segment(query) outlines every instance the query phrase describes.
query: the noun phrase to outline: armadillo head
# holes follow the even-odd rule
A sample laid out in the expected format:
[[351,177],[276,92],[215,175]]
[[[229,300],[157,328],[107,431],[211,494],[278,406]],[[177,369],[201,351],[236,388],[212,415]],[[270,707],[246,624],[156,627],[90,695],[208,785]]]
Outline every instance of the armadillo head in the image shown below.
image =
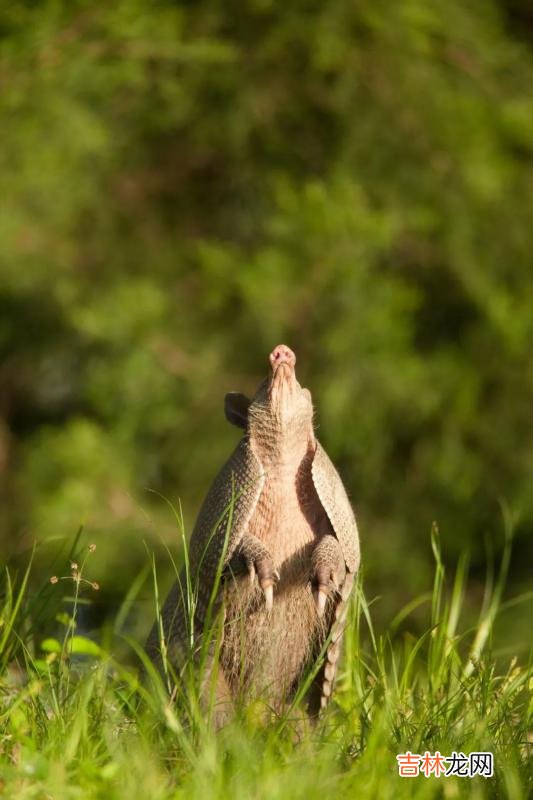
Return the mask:
[[262,386],[254,398],[267,408],[271,416],[275,417],[280,420],[282,424],[289,422],[296,416],[308,416],[307,411],[312,415],[311,397],[309,391],[301,387],[296,378],[295,370],[296,358],[294,352],[285,345],[278,345],[269,356],[272,372],[267,382],[266,386]]
[[272,370],[270,375],[259,387],[248,409],[248,429],[251,437],[264,448],[281,451],[293,448],[307,448],[308,443],[314,441],[313,430],[313,406],[309,390],[301,387],[296,377],[295,370],[296,357],[292,350],[285,345],[279,345],[270,353],[269,362]]

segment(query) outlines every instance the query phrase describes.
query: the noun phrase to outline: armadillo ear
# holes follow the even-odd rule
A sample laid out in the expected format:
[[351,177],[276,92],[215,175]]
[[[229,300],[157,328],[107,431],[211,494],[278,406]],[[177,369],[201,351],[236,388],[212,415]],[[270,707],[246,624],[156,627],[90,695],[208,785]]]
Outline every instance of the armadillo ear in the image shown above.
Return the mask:
[[226,394],[224,404],[225,416],[230,423],[241,428],[246,429],[248,420],[248,410],[251,402],[244,394],[235,392]]

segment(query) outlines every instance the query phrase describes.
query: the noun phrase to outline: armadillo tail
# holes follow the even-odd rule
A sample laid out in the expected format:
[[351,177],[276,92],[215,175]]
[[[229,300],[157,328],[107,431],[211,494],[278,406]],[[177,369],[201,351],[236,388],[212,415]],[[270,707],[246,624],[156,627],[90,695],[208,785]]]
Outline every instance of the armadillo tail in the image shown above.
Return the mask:
[[329,703],[332,693],[337,670],[337,666],[340,655],[348,607],[348,600],[352,589],[354,578],[353,573],[347,572],[345,579],[340,592],[340,597],[336,606],[331,632],[331,636],[330,643],[327,650],[325,663],[323,671],[323,677],[321,690],[320,705],[321,710],[325,709]]

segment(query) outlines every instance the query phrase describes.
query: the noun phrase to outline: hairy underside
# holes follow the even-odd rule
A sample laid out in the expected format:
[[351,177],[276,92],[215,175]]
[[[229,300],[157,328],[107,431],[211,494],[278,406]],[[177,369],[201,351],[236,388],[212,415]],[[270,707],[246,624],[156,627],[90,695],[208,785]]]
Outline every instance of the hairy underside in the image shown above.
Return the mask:
[[228,583],[225,595],[225,621],[221,665],[233,697],[261,697],[278,710],[297,684],[305,668],[318,653],[326,635],[329,615],[318,617],[310,578],[312,570],[311,557],[316,542],[326,523],[325,516],[315,492],[311,477],[311,454],[307,452],[301,457],[301,449],[295,458],[285,458],[283,453],[270,461],[264,487],[250,525],[250,532],[264,543],[274,556],[279,573],[272,610],[266,609],[262,593],[257,585],[251,585],[246,575]]

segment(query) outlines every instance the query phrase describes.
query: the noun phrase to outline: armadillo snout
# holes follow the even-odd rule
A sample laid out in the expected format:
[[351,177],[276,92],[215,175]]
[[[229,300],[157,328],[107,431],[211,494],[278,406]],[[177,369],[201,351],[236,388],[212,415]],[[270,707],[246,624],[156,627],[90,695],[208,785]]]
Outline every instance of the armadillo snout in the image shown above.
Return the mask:
[[294,367],[296,362],[296,357],[293,351],[285,345],[281,344],[274,348],[269,357],[269,359],[272,369],[274,370],[281,364],[287,364],[292,367]]

